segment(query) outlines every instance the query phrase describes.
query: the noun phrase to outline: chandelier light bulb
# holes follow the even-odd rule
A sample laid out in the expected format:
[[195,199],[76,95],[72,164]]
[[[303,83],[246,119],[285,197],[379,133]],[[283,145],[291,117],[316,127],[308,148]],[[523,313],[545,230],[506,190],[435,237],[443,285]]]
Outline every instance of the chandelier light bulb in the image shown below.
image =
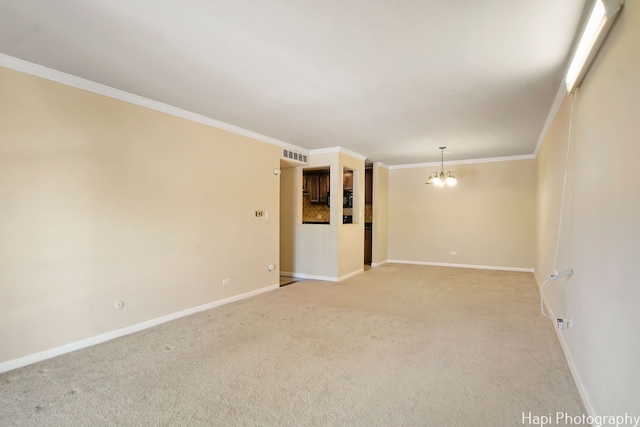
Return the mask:
[[444,149],[447,147],[438,147],[441,151],[441,168],[437,171],[430,174],[426,184],[434,184],[440,187],[444,186],[445,184],[449,186],[454,186],[457,184],[457,180],[452,172],[444,170]]

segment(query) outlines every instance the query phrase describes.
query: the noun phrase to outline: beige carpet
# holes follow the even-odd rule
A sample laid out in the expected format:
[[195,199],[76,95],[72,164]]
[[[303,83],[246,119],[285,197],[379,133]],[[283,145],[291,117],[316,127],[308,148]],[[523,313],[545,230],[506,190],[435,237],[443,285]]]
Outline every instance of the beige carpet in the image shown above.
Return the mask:
[[307,281],[178,320],[128,336],[0,375],[0,425],[30,426],[69,425],[98,426],[169,426],[192,425],[247,426],[522,426],[522,412],[541,416],[560,411],[580,416],[584,411],[551,323],[540,314],[537,289],[532,274],[524,273],[386,264],[340,283]]

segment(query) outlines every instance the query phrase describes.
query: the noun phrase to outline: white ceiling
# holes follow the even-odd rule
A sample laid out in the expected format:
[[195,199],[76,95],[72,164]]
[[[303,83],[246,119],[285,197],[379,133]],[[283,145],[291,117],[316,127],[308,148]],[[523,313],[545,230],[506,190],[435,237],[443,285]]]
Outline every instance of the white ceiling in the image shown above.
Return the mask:
[[533,154],[557,91],[588,0],[319,0],[55,0],[0,0],[0,52],[9,55],[196,113],[308,149],[340,146],[390,165],[440,161],[439,146],[448,146],[446,160],[462,160]]

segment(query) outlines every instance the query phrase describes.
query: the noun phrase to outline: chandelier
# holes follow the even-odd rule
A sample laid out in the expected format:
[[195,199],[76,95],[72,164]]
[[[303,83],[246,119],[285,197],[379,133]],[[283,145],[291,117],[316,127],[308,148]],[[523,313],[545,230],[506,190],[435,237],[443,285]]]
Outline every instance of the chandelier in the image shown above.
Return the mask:
[[434,184],[441,187],[445,185],[453,186],[457,184],[457,180],[454,175],[451,171],[445,171],[443,166],[444,156],[444,149],[447,147],[438,147],[441,151],[441,168],[437,171],[430,174],[426,184]]

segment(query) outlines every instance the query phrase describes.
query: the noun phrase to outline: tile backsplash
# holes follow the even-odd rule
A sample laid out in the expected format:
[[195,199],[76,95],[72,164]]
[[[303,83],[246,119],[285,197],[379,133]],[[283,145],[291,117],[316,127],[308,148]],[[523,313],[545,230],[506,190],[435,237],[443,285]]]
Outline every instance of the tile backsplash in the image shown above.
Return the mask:
[[330,222],[330,208],[325,205],[327,204],[311,204],[309,195],[303,195],[303,221],[324,222]]
[[[316,222],[330,222],[330,208],[323,204],[311,204],[310,199],[308,195],[303,195],[303,221]],[[364,214],[365,222],[372,222],[372,205],[364,205]],[[348,208],[343,210],[342,215],[353,215],[353,209]]]

